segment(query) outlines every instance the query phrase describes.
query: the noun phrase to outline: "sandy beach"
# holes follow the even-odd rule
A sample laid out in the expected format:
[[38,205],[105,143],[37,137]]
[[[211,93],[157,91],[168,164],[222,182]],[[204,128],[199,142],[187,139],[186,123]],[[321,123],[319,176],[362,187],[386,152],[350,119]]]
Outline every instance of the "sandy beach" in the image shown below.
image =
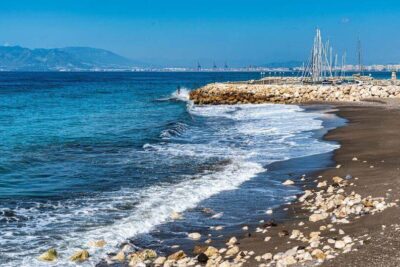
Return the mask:
[[[339,142],[341,146],[335,153],[334,160],[337,165],[320,172],[307,175],[305,181],[294,181],[300,183],[308,189],[313,188],[317,190],[315,181],[330,181],[333,176],[349,177],[352,185],[342,188],[349,194],[354,191],[364,197],[384,197],[387,202],[397,202],[399,197],[398,189],[400,181],[398,177],[400,170],[399,154],[400,142],[398,130],[400,126],[399,118],[400,114],[397,101],[382,101],[366,104],[336,104],[337,109],[336,114],[348,120],[346,126],[335,129],[328,133],[324,138]],[[289,221],[281,222],[277,221],[277,227],[268,227],[267,233],[254,233],[249,237],[244,238],[239,241],[241,250],[248,251],[254,251],[255,255],[274,254],[287,251],[295,246],[306,247],[310,244],[291,239],[291,234],[294,229],[301,231],[306,236],[313,232],[319,232],[323,240],[339,240],[345,236],[351,236],[354,244],[351,250],[346,253],[339,252],[333,259],[324,259],[322,266],[399,266],[398,250],[400,238],[398,237],[399,225],[398,219],[399,207],[390,207],[383,211],[372,214],[366,214],[357,218],[350,218],[349,223],[334,225],[331,229],[321,230],[321,226],[329,225],[329,220],[314,222],[309,221],[310,212],[303,210],[301,204],[297,202],[291,205],[282,208],[287,209]],[[258,261],[251,257],[244,266],[254,266],[265,262],[264,260]],[[271,237],[269,241],[265,242],[266,236]],[[311,265],[314,263],[310,262],[304,265]]]

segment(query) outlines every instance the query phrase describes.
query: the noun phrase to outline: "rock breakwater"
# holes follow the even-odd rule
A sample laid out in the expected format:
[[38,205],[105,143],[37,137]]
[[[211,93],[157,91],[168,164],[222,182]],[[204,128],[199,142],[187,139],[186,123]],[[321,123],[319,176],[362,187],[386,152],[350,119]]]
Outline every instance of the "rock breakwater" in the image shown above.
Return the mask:
[[393,98],[400,97],[400,85],[398,82],[389,80],[379,80],[361,81],[349,84],[331,84],[327,85],[321,84],[308,84],[294,83],[292,78],[288,83],[265,84],[244,82],[242,83],[214,83],[195,90],[190,93],[190,99],[196,104],[207,104],[216,105],[221,104],[272,103],[291,104],[313,102],[317,101],[336,102],[347,102],[362,101],[363,99],[378,98]]

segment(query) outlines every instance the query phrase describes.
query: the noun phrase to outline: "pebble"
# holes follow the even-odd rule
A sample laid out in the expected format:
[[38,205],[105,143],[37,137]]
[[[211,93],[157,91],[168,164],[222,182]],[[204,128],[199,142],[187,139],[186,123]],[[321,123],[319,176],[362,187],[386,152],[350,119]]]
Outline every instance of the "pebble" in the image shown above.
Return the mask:
[[291,180],[287,180],[282,183],[284,185],[293,185],[294,183],[295,182]]
[[201,234],[196,232],[188,234],[188,237],[193,240],[199,240],[201,238]]

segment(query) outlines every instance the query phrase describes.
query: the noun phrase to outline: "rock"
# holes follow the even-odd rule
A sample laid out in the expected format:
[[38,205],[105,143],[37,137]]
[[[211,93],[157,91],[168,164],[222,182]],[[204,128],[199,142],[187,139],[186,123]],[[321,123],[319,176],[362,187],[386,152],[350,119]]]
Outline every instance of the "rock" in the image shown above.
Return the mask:
[[195,245],[193,250],[193,254],[194,254],[198,255],[196,254],[204,253],[208,248],[208,246],[205,246]]
[[198,262],[201,263],[207,263],[207,262],[209,258],[205,253],[200,253],[197,257]]
[[231,265],[229,261],[225,261],[223,262],[217,266],[221,267],[231,267]]
[[327,217],[328,219],[329,214],[325,213],[316,213],[312,214],[309,218],[309,221],[314,222],[315,222],[326,219]]
[[201,238],[201,234],[196,232],[188,234],[188,237],[193,240],[199,240]]
[[207,256],[211,258],[212,257],[219,255],[219,250],[217,248],[210,246],[209,246],[205,252],[203,253]]
[[282,230],[278,232],[278,236],[281,237],[289,235],[289,232],[286,230]]
[[272,214],[273,212],[273,210],[272,209],[268,209],[266,212],[266,214]]
[[93,240],[95,241],[90,241],[88,242],[88,246],[93,247],[101,248],[105,246],[106,245],[106,241],[102,240]]
[[292,230],[291,236],[288,238],[292,239],[296,239],[298,236],[299,238],[299,236],[301,232],[300,231],[295,229],[296,230]]
[[183,219],[183,217],[180,213],[176,212],[172,212],[170,216],[171,219],[174,220],[178,220]]
[[272,237],[268,236],[264,238],[264,242],[268,242],[271,238]]
[[282,183],[284,185],[293,185],[294,183],[295,182],[291,180],[287,180]]
[[239,251],[239,247],[237,246],[233,246],[233,247],[227,250],[225,254],[225,255],[229,257],[232,256],[236,255]]
[[58,254],[56,250],[57,249],[52,248],[50,249],[49,249],[38,257],[39,260],[46,261],[56,261],[58,256]]
[[320,182],[317,184],[317,188],[324,187],[328,186],[327,185],[327,181],[322,181],[324,182]]
[[267,260],[271,260],[273,257],[272,253],[266,253],[261,256],[263,258],[261,259]]
[[71,261],[82,262],[87,260],[90,256],[88,251],[86,250],[81,250],[76,252],[70,257],[70,259]]
[[248,229],[248,226],[245,226],[241,228],[243,229],[241,230],[248,231],[249,227]]
[[343,249],[345,247],[346,243],[343,241],[339,240],[335,242],[335,248],[339,249]]
[[110,258],[115,261],[124,262],[125,260],[125,253],[122,251],[118,252],[114,257]]
[[352,238],[349,236],[344,236],[346,237],[342,237],[344,238],[342,239],[345,244],[353,243],[352,242]]
[[153,263],[154,265],[159,266],[164,264],[166,260],[166,257],[159,257],[155,259]]
[[238,241],[236,237],[231,237],[227,243],[225,243],[229,246],[231,246],[237,243],[237,241]]
[[297,260],[293,257],[295,256],[287,256],[283,258],[280,261],[283,265],[284,266],[292,265],[297,263]]
[[338,176],[333,177],[332,179],[334,183],[334,184],[339,185],[344,181],[344,179]]
[[357,157],[353,157],[352,160],[353,161],[358,161],[358,158]]
[[181,259],[186,257],[186,255],[183,250],[181,250],[179,251],[174,253],[169,256],[168,255],[168,260],[177,261]]
[[320,249],[316,249],[312,251],[311,255],[315,257],[316,259],[320,260],[324,260],[326,258],[326,254],[321,250]]
[[277,225],[274,220],[269,220],[263,224],[263,226],[264,228],[269,227],[276,227]]

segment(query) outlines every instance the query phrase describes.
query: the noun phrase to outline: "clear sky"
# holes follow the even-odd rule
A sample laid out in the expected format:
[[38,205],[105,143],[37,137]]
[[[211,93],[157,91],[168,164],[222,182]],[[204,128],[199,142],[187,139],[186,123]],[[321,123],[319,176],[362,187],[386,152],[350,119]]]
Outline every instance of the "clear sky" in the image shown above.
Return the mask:
[[379,1],[363,0],[338,0],[334,1],[320,0],[288,0],[284,1],[272,0],[249,0],[245,1],[225,0],[139,0],[4,0],[0,0],[0,43],[35,48],[42,47],[47,48],[71,46],[88,46],[108,49],[127,57],[159,65],[180,66],[194,66],[198,60],[205,66],[211,65],[214,59],[218,66],[227,61],[229,65],[237,65],[261,64],[294,60],[303,61],[308,56],[316,26],[321,28],[324,40],[328,38],[335,49],[340,53],[347,49],[348,63],[355,60],[357,38],[362,40],[365,63],[400,63],[400,0],[387,0]]

